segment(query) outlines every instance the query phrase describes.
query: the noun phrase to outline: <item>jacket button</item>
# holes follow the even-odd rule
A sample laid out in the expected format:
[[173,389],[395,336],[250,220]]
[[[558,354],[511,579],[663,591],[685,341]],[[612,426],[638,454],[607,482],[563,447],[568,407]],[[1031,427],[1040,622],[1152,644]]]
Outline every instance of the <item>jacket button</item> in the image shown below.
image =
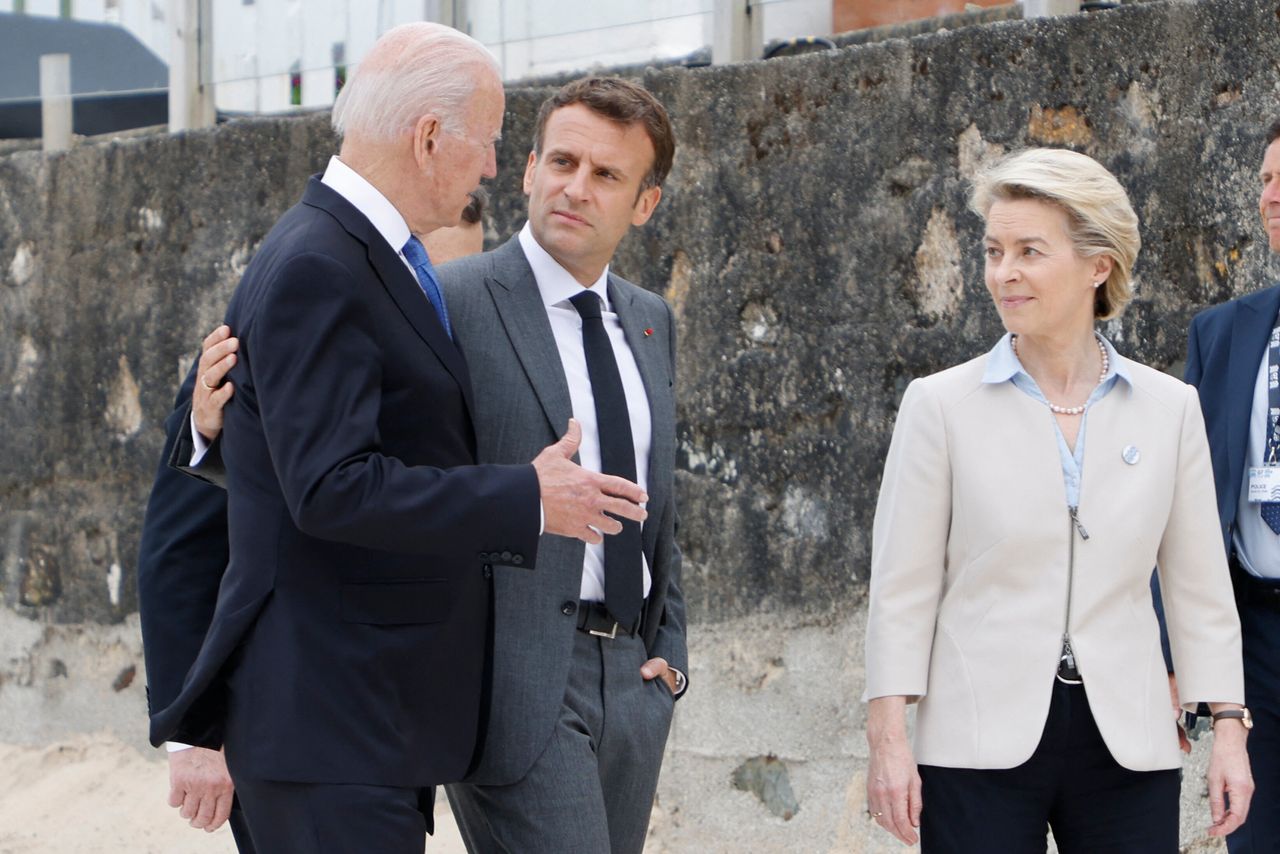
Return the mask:
[[517,566],[522,565],[523,561],[523,555],[517,553],[512,556],[511,561],[512,564]]
[[573,601],[567,601],[562,604],[561,610],[564,615],[569,616],[573,616],[577,610],[577,603]]
[[510,563],[512,559],[512,553],[508,550],[504,550],[501,554],[501,562],[506,563]]

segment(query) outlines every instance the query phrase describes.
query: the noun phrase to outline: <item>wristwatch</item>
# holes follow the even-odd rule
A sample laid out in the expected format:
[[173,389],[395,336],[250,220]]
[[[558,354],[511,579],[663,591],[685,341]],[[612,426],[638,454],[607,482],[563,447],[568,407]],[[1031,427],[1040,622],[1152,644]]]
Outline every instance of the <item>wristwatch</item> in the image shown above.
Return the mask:
[[1212,718],[1215,723],[1220,720],[1227,719],[1239,719],[1246,730],[1251,730],[1253,726],[1253,719],[1250,711],[1246,706],[1240,709],[1220,711],[1212,714]]

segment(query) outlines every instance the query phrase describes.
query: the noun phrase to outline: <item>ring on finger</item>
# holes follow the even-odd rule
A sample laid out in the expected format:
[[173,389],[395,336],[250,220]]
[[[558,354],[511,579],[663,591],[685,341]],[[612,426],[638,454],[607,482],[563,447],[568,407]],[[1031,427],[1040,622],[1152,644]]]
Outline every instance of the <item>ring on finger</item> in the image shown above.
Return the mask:
[[883,816],[883,813],[878,811],[873,811],[868,808],[868,814],[873,818],[879,818]]
[[206,389],[210,391],[216,391],[217,387],[209,385],[205,376],[202,374],[200,378],[202,386]]

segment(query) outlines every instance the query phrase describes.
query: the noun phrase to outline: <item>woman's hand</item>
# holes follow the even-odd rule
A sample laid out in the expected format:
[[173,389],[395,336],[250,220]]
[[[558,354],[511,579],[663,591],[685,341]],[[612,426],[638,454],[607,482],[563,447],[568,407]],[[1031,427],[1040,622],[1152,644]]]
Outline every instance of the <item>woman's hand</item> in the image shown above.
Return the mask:
[[868,811],[878,824],[905,844],[912,845],[918,841],[916,830],[919,826],[922,806],[921,781],[906,734],[905,697],[878,697],[869,702],[867,732],[870,752],[867,779]]
[[1246,748],[1247,731],[1240,720],[1225,719],[1215,722],[1212,749],[1207,776],[1212,822],[1208,832],[1213,836],[1225,836],[1233,832],[1245,822],[1254,788]]
[[1173,708],[1175,725],[1180,748],[1183,753],[1190,754],[1191,746],[1187,733],[1182,724],[1184,713],[1179,702],[1176,677],[1174,673],[1169,673],[1168,677],[1171,700]]

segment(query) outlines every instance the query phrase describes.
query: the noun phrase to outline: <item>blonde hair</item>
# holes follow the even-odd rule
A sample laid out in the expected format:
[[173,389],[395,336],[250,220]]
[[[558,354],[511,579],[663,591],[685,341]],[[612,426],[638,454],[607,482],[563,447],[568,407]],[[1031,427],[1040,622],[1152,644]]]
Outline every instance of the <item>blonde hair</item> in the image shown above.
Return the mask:
[[1106,320],[1117,317],[1133,297],[1131,272],[1141,245],[1137,218],[1124,189],[1113,174],[1092,158],[1069,149],[1027,149],[1009,154],[981,172],[974,180],[970,208],[985,219],[994,201],[1033,199],[1054,205],[1066,212],[1069,236],[1079,257],[1109,256],[1113,261],[1111,273],[1095,294],[1094,318]]

